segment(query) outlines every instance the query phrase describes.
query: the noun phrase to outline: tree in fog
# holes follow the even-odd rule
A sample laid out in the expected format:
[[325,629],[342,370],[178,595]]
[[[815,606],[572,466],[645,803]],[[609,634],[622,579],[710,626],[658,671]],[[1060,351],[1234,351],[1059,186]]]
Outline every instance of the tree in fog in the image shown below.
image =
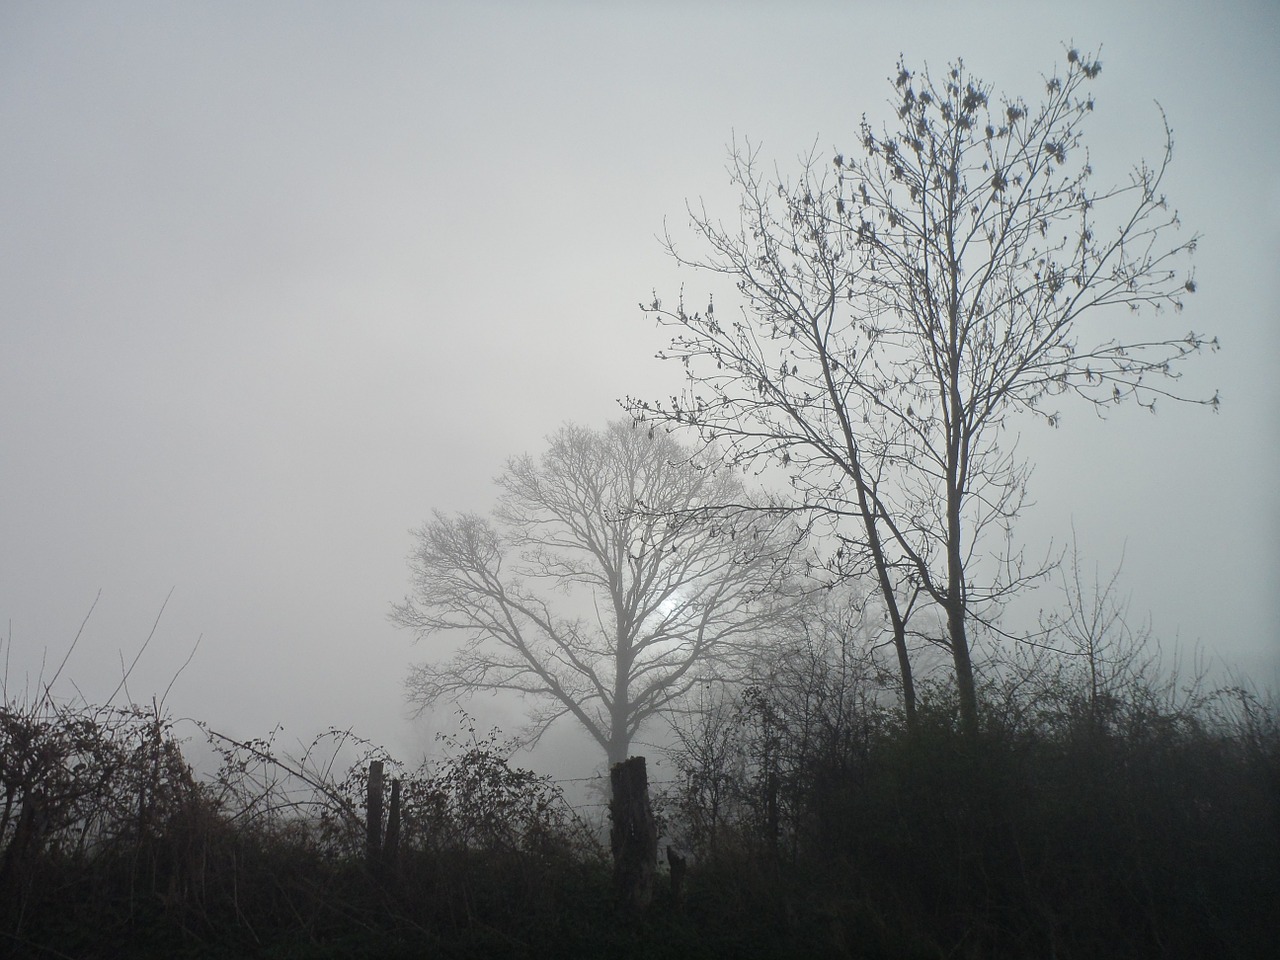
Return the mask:
[[1179,309],[1196,284],[1187,268],[1197,238],[1184,235],[1160,188],[1173,151],[1168,126],[1159,163],[1137,165],[1121,185],[1096,189],[1082,131],[1095,105],[1088,88],[1102,66],[1070,49],[1064,69],[1047,79],[1039,103],[998,97],[958,61],[940,77],[900,66],[892,85],[896,121],[883,131],[863,120],[857,157],[837,154],[829,165],[811,156],[794,181],[765,174],[752,148],[734,146],[730,171],[741,196],[738,222],[728,227],[702,209],[689,210],[703,252],[688,256],[667,243],[679,263],[726,277],[741,296],[741,314],[727,319],[709,301],[702,311],[656,299],[644,309],[674,333],[664,356],[685,364],[689,387],[668,402],[627,401],[637,418],[693,425],[738,464],[778,463],[788,473],[795,501],[827,519],[841,542],[830,561],[838,576],[865,569],[879,586],[900,668],[908,723],[913,715],[911,614],[929,607],[932,637],[953,659],[963,729],[972,733],[979,726],[970,633],[975,622],[991,624],[1002,602],[1041,570],[1025,570],[1011,548],[1011,528],[1024,502],[1029,467],[1014,451],[1010,416],[1022,412],[1057,426],[1056,398],[1076,393],[1100,409],[1130,401],[1152,408],[1159,397],[1173,397],[1179,361],[1215,343],[1193,332],[1175,336],[1153,315]]
[[502,493],[491,518],[439,513],[415,533],[411,595],[393,608],[392,619],[426,641],[456,635],[463,643],[452,657],[415,666],[407,683],[410,700],[421,707],[483,691],[514,691],[534,701],[529,730],[535,739],[560,717],[571,716],[593,737],[613,765],[627,758],[634,737],[647,721],[673,708],[698,681],[740,658],[757,632],[769,628],[785,611],[780,592],[787,561],[775,521],[714,506],[744,504],[742,482],[722,465],[695,456],[662,431],[617,421],[600,432],[570,425],[553,435],[542,458],[512,458],[497,481]]

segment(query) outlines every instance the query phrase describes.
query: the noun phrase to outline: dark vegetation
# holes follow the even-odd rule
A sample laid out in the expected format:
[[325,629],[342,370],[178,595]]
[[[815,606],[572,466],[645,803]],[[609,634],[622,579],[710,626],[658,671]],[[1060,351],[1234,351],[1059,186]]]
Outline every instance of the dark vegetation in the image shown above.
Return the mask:
[[1280,734],[1275,709],[1240,687],[1216,688],[1159,673],[1156,662],[1135,649],[1096,687],[1089,662],[1037,653],[990,669],[982,690],[982,734],[975,740],[961,733],[958,699],[951,685],[922,684],[918,728],[908,736],[900,712],[879,706],[875,685],[834,666],[842,661],[807,646],[736,699],[701,714],[684,732],[683,785],[674,798],[678,836],[699,856],[692,906],[758,942],[786,943],[786,929],[822,955],[863,957],[1263,957],[1273,951],[1280,918]]
[[[205,730],[221,761],[217,771],[197,779],[185,761],[171,721],[157,707],[120,709],[54,702],[6,703],[0,718],[2,947],[14,956],[875,957],[1271,957],[1280,907],[1280,726],[1274,706],[1243,689],[1172,677],[1141,644],[1068,654],[1035,649],[984,669],[982,737],[963,736],[953,686],[924,682],[914,733],[848,632],[813,631],[759,667],[758,683],[711,690],[683,720],[673,758],[680,777],[656,802],[666,837],[690,862],[681,904],[664,881],[643,917],[618,918],[603,839],[568,807],[554,782],[508,764],[511,746],[466,726],[445,745],[448,759],[412,772],[346,733],[330,731],[292,759],[271,741],[237,742]],[[367,764],[376,758],[402,786],[399,844],[370,859],[364,811]],[[345,774],[334,767],[342,752],[355,757]]]

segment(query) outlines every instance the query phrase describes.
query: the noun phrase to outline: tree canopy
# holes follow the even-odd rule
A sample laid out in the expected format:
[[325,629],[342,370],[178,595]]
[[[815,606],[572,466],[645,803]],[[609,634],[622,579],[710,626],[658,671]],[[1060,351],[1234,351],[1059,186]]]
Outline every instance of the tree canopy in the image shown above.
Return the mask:
[[700,679],[736,659],[752,636],[781,615],[786,552],[775,522],[759,515],[706,511],[707,506],[745,502],[739,477],[708,459],[696,457],[666,433],[620,420],[600,431],[569,425],[554,434],[541,458],[513,457],[496,481],[503,492],[491,518],[440,513],[414,533],[418,542],[410,559],[413,593],[393,609],[392,619],[426,641],[455,632],[463,643],[452,657],[416,666],[407,684],[411,701],[423,705],[485,691],[512,690],[534,700],[529,730],[535,738],[560,716],[572,716],[604,750],[611,764],[626,759],[633,738],[647,721],[673,708]]
[[688,389],[664,402],[630,398],[626,405],[637,418],[694,426],[738,464],[778,463],[788,474],[795,502],[827,518],[840,541],[831,563],[838,576],[867,570],[878,584],[902,672],[907,715],[913,711],[909,642],[917,631],[953,656],[965,728],[978,728],[969,628],[976,622],[992,625],[1003,601],[1043,569],[1024,570],[1011,545],[1011,528],[1024,503],[1029,467],[1016,453],[1010,416],[1025,412],[1057,425],[1056,397],[1074,393],[1101,409],[1130,400],[1151,408],[1159,397],[1175,397],[1179,362],[1216,342],[1196,333],[1174,333],[1137,314],[1177,312],[1196,285],[1188,263],[1198,238],[1185,234],[1160,188],[1174,148],[1168,128],[1158,164],[1139,163],[1121,185],[1097,189],[1082,134],[1095,103],[1088,89],[1102,65],[1071,48],[1064,68],[1047,78],[1040,102],[998,97],[958,60],[940,77],[900,65],[892,81],[895,121],[883,130],[863,119],[856,155],[835,154],[828,165],[812,155],[794,180],[763,174],[755,148],[734,144],[730,169],[741,196],[737,225],[727,226],[703,209],[689,207],[700,252],[686,255],[669,236],[668,251],[682,264],[729,278],[740,296],[740,313],[725,320],[710,299],[701,310],[656,298],[643,309],[673,333],[664,357],[684,364]]

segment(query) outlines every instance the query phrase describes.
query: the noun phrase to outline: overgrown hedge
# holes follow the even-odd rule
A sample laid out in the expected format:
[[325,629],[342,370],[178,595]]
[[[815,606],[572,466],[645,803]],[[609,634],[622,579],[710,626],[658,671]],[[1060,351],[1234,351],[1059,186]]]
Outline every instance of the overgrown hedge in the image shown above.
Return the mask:
[[[153,708],[108,709],[41,701],[0,711],[0,949],[17,957],[346,957],[1271,957],[1280,931],[1280,732],[1275,708],[1239,687],[1215,689],[1163,679],[1149,669],[1114,674],[1106,685],[1040,659],[989,666],[982,739],[960,736],[951,688],[925,685],[918,728],[908,731],[873,674],[831,669],[831,651],[796,650],[779,659],[763,682],[710,697],[690,719],[674,755],[681,777],[658,803],[667,837],[691,858],[684,898],[678,905],[664,886],[645,921],[621,923],[613,910],[607,854],[550,780],[509,765],[510,746],[465,727],[436,766],[411,772],[349,734],[331,730],[296,757],[285,756],[271,738],[242,743],[208,732],[222,759],[219,771],[199,779],[188,767],[168,719]],[[372,870],[365,856],[364,770],[379,758],[402,783],[403,817],[398,857]]]

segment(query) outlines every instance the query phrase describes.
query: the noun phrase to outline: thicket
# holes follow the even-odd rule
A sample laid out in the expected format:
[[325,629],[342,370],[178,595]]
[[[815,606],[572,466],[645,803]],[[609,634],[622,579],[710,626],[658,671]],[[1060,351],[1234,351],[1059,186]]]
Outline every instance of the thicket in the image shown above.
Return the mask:
[[1262,957],[1272,955],[1280,928],[1280,726],[1275,705],[1240,685],[1212,687],[1202,674],[1178,676],[1146,641],[1090,655],[1025,646],[1003,662],[987,662],[981,689],[982,731],[977,739],[962,734],[954,685],[922,683],[917,730],[910,734],[871,664],[829,636],[808,639],[735,695],[712,697],[682,730],[678,759],[681,779],[670,800],[675,838],[698,859],[689,910],[729,923],[745,940],[786,929],[802,933],[820,954],[860,957]]
[[[690,862],[681,900],[664,884],[644,920],[620,920],[613,906],[608,857],[598,832],[575,815],[553,781],[511,765],[512,745],[465,725],[445,745],[446,759],[413,771],[348,733],[332,730],[292,757],[271,738],[245,742],[203,730],[219,759],[217,771],[194,775],[170,720],[159,706],[112,708],[54,701],[7,702],[0,713],[0,950],[15,956],[874,957],[1271,957],[1280,915],[1280,721],[1274,704],[1239,686],[1212,687],[1200,676],[1180,677],[1142,643],[1095,643],[1067,651],[1028,646],[984,667],[982,737],[962,736],[954,687],[922,683],[918,729],[908,735],[896,698],[848,624],[826,623],[761,659],[753,683],[711,688],[683,721],[671,756],[680,776],[657,803],[668,842]],[[365,802],[370,760],[400,783],[399,841],[369,858]]]

